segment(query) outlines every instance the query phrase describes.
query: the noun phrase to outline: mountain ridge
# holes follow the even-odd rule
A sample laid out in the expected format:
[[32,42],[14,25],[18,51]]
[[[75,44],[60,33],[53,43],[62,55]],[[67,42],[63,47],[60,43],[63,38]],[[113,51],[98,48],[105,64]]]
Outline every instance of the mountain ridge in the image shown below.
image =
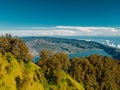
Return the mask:
[[25,41],[27,45],[30,49],[31,51],[35,51],[33,52],[37,54],[35,55],[38,55],[40,51],[44,50],[42,49],[46,49],[50,50],[48,49],[58,52],[62,51],[60,52],[73,53],[78,53],[87,51],[92,50],[102,50],[107,53],[107,54],[112,56],[115,59],[119,59],[120,61],[120,49],[118,48],[111,47],[97,42],[91,41],[82,40],[72,39],[63,38],[53,37],[23,37],[23,38]]

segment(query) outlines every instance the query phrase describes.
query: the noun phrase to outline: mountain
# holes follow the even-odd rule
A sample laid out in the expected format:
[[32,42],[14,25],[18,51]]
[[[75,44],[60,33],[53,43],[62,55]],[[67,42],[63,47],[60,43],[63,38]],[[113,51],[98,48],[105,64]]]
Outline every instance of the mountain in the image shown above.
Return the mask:
[[36,56],[40,54],[38,53],[44,49],[51,50],[58,52],[65,52],[69,54],[74,54],[72,53],[76,54],[84,52],[87,52],[92,50],[96,50],[96,53],[100,54],[98,53],[102,51],[103,51],[103,56],[106,52],[105,56],[106,55],[113,57],[115,59],[119,59],[120,61],[120,49],[118,48],[112,47],[99,43],[92,41],[81,40],[73,39],[58,38],[52,37],[23,37],[33,56]]

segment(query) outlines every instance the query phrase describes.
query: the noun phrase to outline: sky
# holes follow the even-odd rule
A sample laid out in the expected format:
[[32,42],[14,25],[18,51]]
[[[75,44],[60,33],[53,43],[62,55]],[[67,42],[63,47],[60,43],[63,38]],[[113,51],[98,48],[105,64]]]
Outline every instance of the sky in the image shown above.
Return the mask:
[[0,34],[9,33],[14,34],[12,35],[31,36],[35,36],[33,35],[40,36],[47,36],[51,35],[66,36],[74,35],[81,36],[96,36],[94,35],[103,36],[101,35],[108,36],[120,36],[120,0],[0,0]]

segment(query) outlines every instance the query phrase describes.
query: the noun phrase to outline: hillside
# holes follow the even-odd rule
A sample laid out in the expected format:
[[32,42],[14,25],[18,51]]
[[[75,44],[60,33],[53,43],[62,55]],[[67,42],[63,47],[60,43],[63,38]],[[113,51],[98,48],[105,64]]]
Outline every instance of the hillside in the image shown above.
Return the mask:
[[[63,81],[63,78],[60,76],[64,76],[62,72],[64,69],[64,72],[69,73],[69,74],[72,78],[72,79],[76,80],[79,84],[76,83],[76,85],[82,84],[84,86],[85,90],[120,90],[120,61],[118,60],[116,60],[107,56],[103,56],[95,54],[87,57],[80,57],[82,58],[77,57],[70,59],[68,55],[62,52],[58,53],[58,52],[56,53],[52,51],[45,50],[40,53],[40,55],[41,59],[39,60],[38,64],[42,69],[45,75],[45,77],[49,84],[53,83],[56,84],[60,84],[60,81]],[[70,86],[72,86],[71,83]],[[71,80],[70,77],[69,79]],[[69,77],[68,75],[67,77]]]
[[[30,53],[28,48],[24,42],[24,41],[17,37],[12,37],[11,35],[7,34],[5,35],[7,36],[1,36],[0,39],[0,90],[63,90],[61,89],[67,90],[71,90],[75,89],[80,90],[84,90],[84,89],[83,85],[79,83],[75,80],[72,79],[69,74],[62,69],[60,70],[61,76],[59,82],[54,78],[50,78],[51,80],[51,82],[49,82],[49,78],[44,75],[47,74],[43,71],[45,71],[45,68],[43,68],[37,65],[32,62],[32,57]],[[54,77],[55,74],[48,74],[52,77]],[[47,69],[51,69],[53,68],[49,68]],[[59,72],[60,71],[56,72],[59,73]],[[47,63],[46,64],[47,66]]]
[[120,49],[111,47],[106,45],[101,44],[96,42],[90,41],[81,40],[71,39],[60,38],[46,37],[23,37],[33,56],[39,55],[39,52],[45,49],[50,50],[52,50],[56,52],[65,52],[69,54],[72,53],[79,53],[88,51],[93,50],[102,51],[108,54],[108,56],[110,56],[114,58],[115,59],[116,59],[120,60]]
[[[84,88],[78,83],[76,82],[78,81],[73,80],[70,76],[63,71],[63,75],[62,76],[64,81],[63,81],[59,84],[58,85],[50,84],[47,83],[43,73],[40,67],[31,62],[27,63],[22,62],[18,62],[18,60],[17,60],[10,54],[2,55],[0,52],[0,90],[52,90],[50,89],[59,90],[57,89],[62,90],[73,90],[73,88],[79,90],[84,90]],[[73,84],[71,85],[73,86],[69,86],[69,83]],[[59,89],[58,87],[59,85]]]
[[40,68],[31,62],[30,62],[27,64],[23,62],[18,62],[18,60],[17,60],[10,54],[6,54],[5,56],[0,53],[0,90],[34,90],[32,89],[39,90],[43,90],[44,88],[45,79],[42,74],[43,74]]

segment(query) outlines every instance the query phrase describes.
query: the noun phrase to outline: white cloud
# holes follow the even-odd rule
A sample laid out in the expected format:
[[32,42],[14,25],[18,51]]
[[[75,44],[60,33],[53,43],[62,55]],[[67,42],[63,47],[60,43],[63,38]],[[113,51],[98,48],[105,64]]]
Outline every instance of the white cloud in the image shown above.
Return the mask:
[[2,35],[6,33],[10,33],[15,36],[52,36],[56,35],[61,36],[69,36],[73,35],[76,36],[74,35],[81,36],[98,36],[96,35],[101,36],[120,36],[120,29],[111,27],[89,27],[73,26],[56,26],[54,27],[23,27],[19,29],[17,27],[17,31],[16,29],[10,30],[0,30],[0,34]]
[[57,26],[55,27],[59,28],[63,29],[61,28],[67,29],[71,29],[83,31],[87,32],[92,31],[100,31],[98,30],[103,31],[109,31],[116,32],[118,31],[114,28],[108,27],[87,27],[73,26]]

